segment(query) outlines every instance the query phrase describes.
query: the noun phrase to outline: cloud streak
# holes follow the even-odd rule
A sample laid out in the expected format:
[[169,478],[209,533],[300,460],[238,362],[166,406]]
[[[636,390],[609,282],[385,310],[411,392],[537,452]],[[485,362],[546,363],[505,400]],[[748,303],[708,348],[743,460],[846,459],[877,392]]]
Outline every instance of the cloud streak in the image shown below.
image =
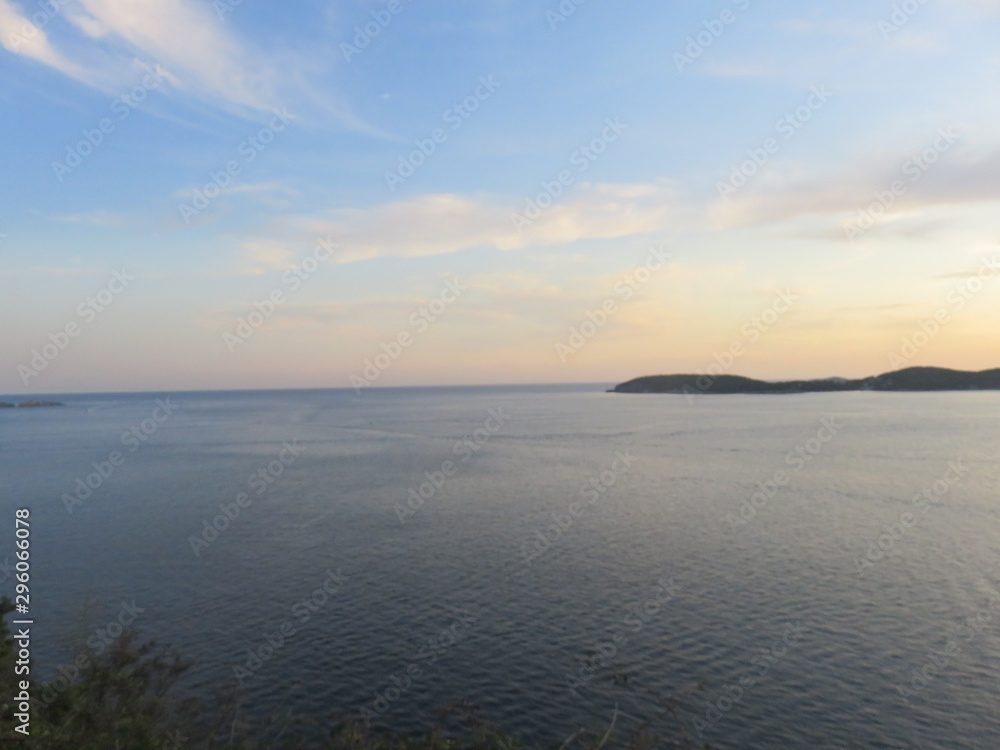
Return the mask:
[[[341,208],[310,216],[292,216],[279,219],[277,233],[328,237],[341,245],[334,262],[347,263],[386,257],[427,257],[486,247],[503,251],[568,244],[581,240],[619,238],[676,228],[682,214],[679,193],[671,187],[659,185],[596,184],[584,183],[577,191],[546,211],[528,226],[518,230],[511,219],[512,209],[498,200],[454,194],[434,194],[378,205],[367,209]],[[247,240],[246,248],[249,253],[262,239]]]
[[901,154],[891,163],[883,156],[856,163],[838,175],[820,175],[773,168],[759,179],[757,188],[748,188],[735,198],[717,201],[710,207],[710,215],[717,225],[726,227],[749,226],[789,221],[808,216],[854,215],[873,202],[876,192],[889,190],[894,181],[899,181],[907,188],[884,213],[888,216],[948,205],[981,203],[1000,200],[1000,150],[977,154],[968,149],[960,153],[940,155],[940,161],[930,165],[915,180],[900,169],[912,157]]
[[12,0],[0,0],[0,42],[8,51],[33,60],[113,97],[132,87],[151,67],[160,70],[169,84],[162,90],[176,99],[196,101],[251,120],[291,102],[316,106],[327,120],[332,118],[361,130],[367,129],[330,90],[320,94],[307,83],[304,70],[316,70],[292,51],[261,50],[235,34],[219,20],[211,4],[185,0],[73,0],[54,0],[50,12],[33,14],[40,25],[33,24]]

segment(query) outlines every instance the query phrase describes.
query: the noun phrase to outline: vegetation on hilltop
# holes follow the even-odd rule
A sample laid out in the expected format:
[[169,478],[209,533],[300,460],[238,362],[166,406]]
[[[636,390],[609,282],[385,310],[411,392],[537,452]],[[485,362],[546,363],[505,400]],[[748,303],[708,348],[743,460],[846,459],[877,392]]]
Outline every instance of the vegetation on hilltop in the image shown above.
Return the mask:
[[[259,733],[240,720],[236,697],[222,697],[212,711],[200,700],[179,695],[178,681],[189,665],[177,653],[152,641],[140,642],[134,628],[128,628],[101,653],[91,651],[73,679],[60,677],[47,684],[32,681],[30,735],[25,738],[14,729],[19,723],[15,718],[19,676],[15,675],[17,649],[6,617],[14,608],[9,598],[0,598],[0,735],[2,747],[22,747],[37,750],[282,750],[513,750],[525,747],[520,742],[477,719],[473,709],[465,714],[466,733],[456,737],[439,728],[422,737],[404,737],[374,733],[357,722],[342,722],[327,729],[328,740],[318,743],[302,731],[314,723],[292,715],[281,720],[277,740],[262,741]],[[686,737],[669,741],[645,732],[622,738],[613,725],[597,733],[578,732],[561,745],[560,750],[610,750],[614,748],[696,748]]]

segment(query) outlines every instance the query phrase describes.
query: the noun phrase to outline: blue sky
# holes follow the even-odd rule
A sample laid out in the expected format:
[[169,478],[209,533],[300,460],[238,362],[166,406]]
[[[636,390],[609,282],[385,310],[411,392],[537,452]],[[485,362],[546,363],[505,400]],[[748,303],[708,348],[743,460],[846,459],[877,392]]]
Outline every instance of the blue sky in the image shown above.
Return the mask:
[[[976,369],[996,366],[995,325],[1000,308],[994,258],[1000,255],[999,1],[991,0],[880,2],[540,2],[254,2],[174,0],[0,0],[0,130],[4,152],[0,236],[0,393],[541,382],[614,382],[657,372],[722,371],[761,377],[860,376],[921,363]],[[528,221],[531,204],[548,205]]]

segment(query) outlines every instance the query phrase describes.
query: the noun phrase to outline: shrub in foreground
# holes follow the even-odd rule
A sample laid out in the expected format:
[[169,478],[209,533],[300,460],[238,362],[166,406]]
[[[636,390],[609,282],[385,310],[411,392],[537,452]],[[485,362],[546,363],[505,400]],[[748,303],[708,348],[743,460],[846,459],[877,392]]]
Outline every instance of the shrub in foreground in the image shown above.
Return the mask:
[[[61,678],[45,685],[32,679],[30,736],[25,737],[16,731],[15,702],[22,677],[15,674],[17,651],[6,617],[14,608],[9,597],[0,600],[0,746],[36,750],[350,750],[520,750],[523,744],[477,718],[474,708],[464,707],[462,715],[464,731],[460,737],[438,728],[421,737],[403,737],[376,733],[355,722],[341,722],[323,732],[328,739],[318,742],[315,722],[292,715],[271,721],[272,739],[263,740],[260,730],[241,721],[236,696],[221,696],[210,712],[202,700],[180,696],[178,681],[190,665],[175,652],[152,641],[140,642],[136,631],[129,627],[100,654],[90,650],[74,679]],[[560,750],[609,750],[613,748],[696,748],[686,737],[671,741],[643,732],[627,737],[617,737],[614,722],[605,731],[593,734],[579,732],[562,744]]]

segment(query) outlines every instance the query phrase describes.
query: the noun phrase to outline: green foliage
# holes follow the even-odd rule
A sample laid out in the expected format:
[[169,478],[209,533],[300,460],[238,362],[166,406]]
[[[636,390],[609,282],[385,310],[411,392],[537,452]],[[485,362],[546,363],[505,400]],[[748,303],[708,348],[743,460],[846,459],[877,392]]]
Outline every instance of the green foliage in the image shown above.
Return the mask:
[[[35,750],[252,750],[292,749],[311,750],[523,750],[521,743],[478,719],[474,707],[464,706],[457,711],[467,732],[460,738],[447,735],[440,727],[419,738],[378,734],[356,722],[342,722],[329,729],[329,739],[318,744],[302,736],[312,722],[292,716],[272,724],[280,739],[263,741],[259,732],[239,721],[239,707],[234,696],[222,699],[212,712],[215,721],[205,721],[206,707],[200,701],[176,697],[179,679],[189,665],[174,652],[151,641],[139,643],[136,631],[129,627],[101,654],[89,649],[75,678],[68,682],[64,677],[47,684],[31,682],[32,708],[29,737],[16,733],[13,707],[18,679],[14,672],[16,651],[6,617],[14,609],[10,598],[2,597],[0,607],[0,745]],[[606,731],[592,735],[580,731],[562,745],[560,750],[609,750],[614,747],[635,749],[671,747],[694,748],[685,737],[680,744],[642,733],[618,740],[613,723]]]
[[[32,707],[29,737],[23,742],[24,746],[41,750],[75,748],[82,750],[117,748],[133,750],[164,750],[181,746],[173,740],[181,725],[193,717],[191,702],[175,700],[168,694],[188,665],[171,651],[160,648],[154,641],[138,644],[135,630],[127,629],[101,654],[87,650],[85,664],[73,682],[62,678],[47,685],[31,680]],[[5,703],[15,695],[17,681],[13,672],[14,650],[7,621],[3,619],[0,642],[0,702]],[[13,711],[5,710],[1,720],[5,737],[21,737],[13,731]],[[11,611],[10,599],[2,599],[0,603],[0,614]]]

